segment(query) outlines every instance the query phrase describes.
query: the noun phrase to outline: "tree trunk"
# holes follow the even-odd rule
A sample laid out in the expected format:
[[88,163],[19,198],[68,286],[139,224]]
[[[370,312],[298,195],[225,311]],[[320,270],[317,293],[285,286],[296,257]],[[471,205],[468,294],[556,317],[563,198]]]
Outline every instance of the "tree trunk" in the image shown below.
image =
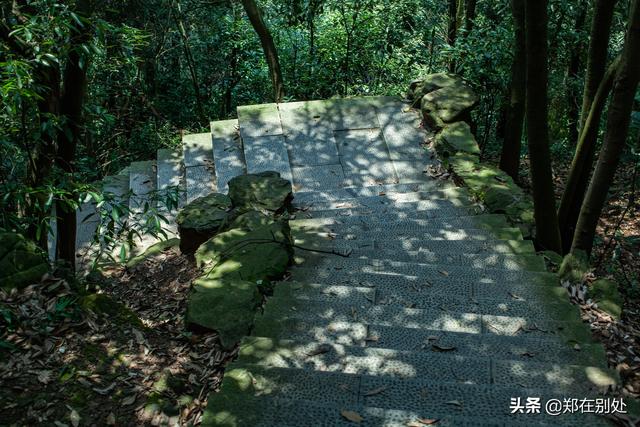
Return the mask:
[[514,53],[511,71],[510,96],[507,112],[507,119],[500,163],[500,168],[512,177],[514,181],[518,181],[520,154],[525,111],[526,89],[525,9],[525,0],[511,0],[511,4],[514,21]]
[[465,11],[465,35],[470,34],[473,29],[475,19],[476,15],[476,8],[477,0],[466,0]]
[[531,164],[531,178],[533,190],[534,210],[537,234],[537,242],[543,249],[561,252],[561,243],[554,196],[548,134],[548,108],[547,101],[548,79],[548,32],[547,28],[548,22],[547,0],[526,0],[525,9],[526,66],[527,72],[526,111],[529,156]]
[[628,30],[618,71],[616,75],[607,120],[607,127],[604,142],[593,177],[581,209],[571,250],[574,251],[581,250],[591,253],[596,227],[610,187],[616,172],[620,157],[626,143],[635,95],[640,77],[640,4],[639,0],[634,0],[631,7]]
[[588,116],[592,103],[605,72],[607,62],[608,48],[612,22],[615,6],[617,0],[596,0],[596,3],[590,33],[590,38],[587,63],[587,67],[580,120],[580,134]]
[[578,218],[588,184],[595,155],[595,146],[601,118],[608,96],[613,84],[618,64],[618,59],[611,64],[604,77],[592,102],[590,111],[582,129],[558,211],[559,222],[562,235],[563,250],[566,254],[571,247]]
[[570,46],[571,49],[570,58],[567,70],[567,102],[568,108],[567,115],[569,130],[569,140],[571,144],[577,143],[579,132],[579,106],[577,100],[579,96],[577,85],[578,85],[578,75],[581,68],[581,60],[584,44],[583,39],[579,36],[583,29],[586,20],[587,10],[588,9],[586,0],[582,0],[576,18],[574,30],[578,37],[576,43]]
[[176,22],[181,38],[185,55],[185,57],[191,78],[196,102],[196,110],[200,121],[205,123],[206,119],[203,107],[200,87],[196,69],[195,61],[193,57],[189,43],[189,39],[182,16],[182,9],[181,4],[178,0],[176,3],[175,18]]
[[[63,91],[60,101],[60,113],[64,121],[62,128],[58,134],[58,149],[56,159],[56,165],[64,174],[66,179],[73,185],[74,164],[76,149],[80,141],[84,127],[83,118],[83,108],[87,81],[86,70],[89,57],[82,57],[82,47],[89,39],[91,35],[89,24],[85,22],[83,26],[79,28],[77,33],[72,40],[63,77]],[[71,270],[75,271],[76,239],[76,210],[70,207],[65,201],[56,200],[57,228],[56,260],[65,262]],[[82,11],[89,10],[87,3],[82,1],[79,6]]]
[[281,102],[284,95],[284,84],[277,51],[271,35],[268,28],[263,20],[262,13],[254,0],[242,0],[242,4],[249,19],[260,40],[268,67],[273,86],[275,102]]
[[[455,45],[457,32],[457,0],[448,0],[448,19],[447,42],[452,49]],[[449,63],[449,72],[455,72],[456,68],[456,64],[454,59],[452,58]]]

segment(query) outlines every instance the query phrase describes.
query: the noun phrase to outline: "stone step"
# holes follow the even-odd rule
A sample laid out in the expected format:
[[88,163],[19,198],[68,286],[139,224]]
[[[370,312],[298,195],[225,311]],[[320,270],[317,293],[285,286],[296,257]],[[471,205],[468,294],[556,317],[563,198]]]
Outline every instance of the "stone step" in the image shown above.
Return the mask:
[[217,187],[215,172],[215,167],[213,154],[212,137],[211,133],[200,133],[198,134],[191,134],[183,136],[183,150],[187,199],[187,203],[214,192]]
[[239,130],[242,140],[247,173],[257,173],[267,171],[277,171],[282,178],[293,181],[291,169],[287,147],[280,120],[280,115],[277,104],[263,104],[237,107]]
[[[262,316],[257,316],[253,335],[276,339],[287,339],[304,342],[330,343],[411,351],[423,350],[449,352],[459,355],[489,357],[502,360],[530,361],[605,367],[604,348],[599,344],[594,344],[583,324],[559,321],[538,321],[529,323],[542,326],[538,329],[529,331],[520,330],[516,335],[497,334],[484,327],[482,314],[433,311],[384,306],[365,309],[354,306],[346,307],[349,311],[344,311],[345,307],[315,301],[312,312],[304,301],[278,300],[271,298],[268,303],[276,306],[268,307]],[[522,318],[503,317],[505,321],[512,319],[517,325]],[[284,308],[279,305],[286,301],[292,308]],[[549,327],[542,333],[542,327]]]
[[[433,420],[438,427],[492,427],[567,426],[577,425],[553,420],[547,422],[540,420],[534,416],[521,414],[517,416],[499,416],[483,417],[454,415],[442,408],[438,412],[430,411],[412,411],[377,408],[363,405],[349,405],[347,409],[331,404],[280,398],[254,397],[239,394],[242,398],[222,399],[220,406],[214,400],[204,413],[202,426],[232,425],[262,427],[296,427],[308,425],[310,419],[322,421],[312,425],[338,427],[353,427],[354,423],[343,417],[340,411],[349,410],[362,416],[363,420],[355,425],[366,427],[401,427],[425,425],[417,420]],[[596,419],[596,426],[608,426],[606,422]],[[229,410],[220,410],[223,405]]]
[[291,217],[290,224],[292,225],[308,227],[351,226],[355,225],[366,226],[376,226],[404,224],[413,224],[420,227],[449,229],[460,228],[481,228],[485,229],[506,228],[513,227],[509,223],[504,215],[498,214],[487,214],[453,217],[420,218],[422,211],[413,211],[407,212],[403,211],[401,212],[371,213],[364,215],[342,215],[330,217],[322,217],[318,218],[306,217],[306,213],[302,212],[298,212]]
[[347,312],[353,307],[358,307],[365,310],[378,306],[385,306],[400,308],[431,310],[441,315],[461,313],[470,313],[489,316],[495,315],[505,317],[509,316],[541,321],[571,321],[578,322],[577,308],[569,303],[568,299],[564,301],[560,300],[547,304],[544,311],[540,310],[539,304],[517,296],[506,298],[471,298],[467,296],[454,294],[448,295],[432,295],[425,291],[401,288],[395,289],[385,289],[334,285],[326,286],[315,283],[304,283],[288,281],[277,283],[274,292],[274,297],[309,301],[313,303],[336,304],[336,309],[340,308]]
[[[521,331],[532,337],[531,332],[540,332],[534,335],[544,338],[556,336],[563,338],[581,340],[588,337],[576,307],[560,303],[536,310],[532,305],[527,306],[526,302],[505,300],[501,306],[500,300],[486,298],[473,301],[478,304],[471,305],[465,297],[456,298],[449,296],[447,301],[452,305],[441,303],[425,308],[413,307],[400,304],[375,304],[367,294],[341,293],[337,287],[332,288],[335,295],[304,287],[298,296],[298,291],[289,292],[281,283],[282,290],[276,290],[276,296],[271,297],[265,312],[266,317],[275,320],[278,315],[282,319],[290,317],[322,322],[329,319],[404,328],[423,328],[455,332],[499,334],[517,336]],[[376,292],[376,298],[389,295]],[[313,292],[321,294],[319,298],[314,298]],[[501,307],[509,308],[514,312],[504,311]],[[501,333],[500,327],[507,329],[507,333]],[[491,312],[489,307],[496,307],[497,311]],[[527,313],[527,307],[534,310]],[[575,332],[576,337],[571,336],[571,332]],[[303,297],[306,290],[310,292]]]
[[526,388],[542,388],[559,393],[591,393],[604,391],[618,383],[615,371],[591,366],[577,366],[515,360],[493,360],[488,357],[480,357],[473,355],[457,355],[455,351],[449,352],[432,351],[430,347],[413,351],[383,348],[346,346],[338,344],[321,344],[314,342],[301,342],[252,336],[244,338],[240,346],[238,363],[260,366],[266,368],[292,368],[328,372],[334,372],[409,379],[426,378],[436,382],[477,384],[507,386],[518,386]]
[[[131,194],[129,201],[129,223],[141,225],[145,222],[158,210],[154,199],[157,198],[157,165],[155,161],[143,161],[130,164],[129,183]],[[151,235],[143,234],[134,239],[135,244],[135,248],[131,248],[131,254],[135,254],[140,253],[150,246],[157,242]]]
[[246,173],[246,167],[242,142],[239,132],[238,119],[212,122],[210,124],[213,141],[213,153],[217,183],[217,192],[224,193],[228,192],[227,182],[234,177]]
[[304,205],[319,202],[325,202],[362,197],[378,196],[382,194],[401,193],[428,192],[434,192],[446,190],[448,194],[461,196],[460,192],[466,192],[466,190],[456,187],[449,181],[428,180],[430,181],[418,181],[414,183],[390,184],[386,184],[370,186],[365,186],[345,187],[331,190],[323,189],[316,191],[299,191],[294,193],[294,199],[295,203]]
[[[426,241],[451,240],[476,240],[483,241],[499,239],[504,240],[522,240],[522,234],[520,228],[495,228],[490,230],[485,228],[454,228],[448,229],[444,228],[423,226],[422,224],[408,220],[396,223],[380,224],[373,222],[367,225],[363,224],[345,225],[314,226],[302,225],[295,223],[290,224],[293,236],[297,239],[301,237],[315,236],[333,239],[350,240],[403,240],[407,238],[417,238]],[[414,220],[418,222],[427,220]]]
[[339,240],[309,234],[296,236],[295,240],[298,247],[298,252],[308,252],[312,250],[335,251],[343,254],[358,250],[387,251],[396,251],[400,254],[417,252],[433,252],[441,254],[455,254],[459,253],[491,255],[500,254],[535,254],[535,249],[531,240],[502,240],[480,241],[463,241],[459,240],[447,241],[443,240],[437,241],[427,241],[417,238],[406,238],[402,240],[385,240],[379,241],[359,239],[355,241]]
[[[324,214],[319,214],[315,211],[333,211],[333,216],[337,216],[344,213],[335,210],[354,209],[372,209],[372,213],[383,213],[387,212],[384,208],[390,208],[406,210],[430,210],[449,209],[456,213],[451,216],[458,216],[463,214],[463,212],[471,212],[466,215],[478,213],[478,207],[465,198],[456,199],[447,197],[446,193],[420,192],[415,192],[411,193],[393,193],[382,195],[359,197],[334,201],[320,201],[307,205],[302,205],[293,201],[294,206],[304,211],[312,211],[313,217],[322,217]],[[413,205],[404,205],[407,203],[413,203]],[[330,216],[325,213],[324,216]]]
[[[376,376],[314,371],[289,368],[265,368],[254,365],[237,364],[225,375],[220,396],[212,395],[202,425],[261,425],[280,426],[282,422],[294,425],[308,425],[309,419],[318,420],[314,425],[347,425],[340,419],[341,411],[350,410],[371,418],[366,425],[405,425],[412,420],[397,418],[415,414],[421,418],[448,418],[452,412],[457,417],[480,420],[499,420],[505,425],[515,425],[508,420],[518,422],[518,415],[511,415],[509,405],[511,398],[519,397],[525,401],[528,396],[542,396],[546,399],[564,397],[548,389],[525,389],[521,387],[456,383],[442,383],[429,379],[401,379]],[[535,414],[535,422],[547,422],[556,425],[606,425],[605,421],[592,415],[566,414],[555,417],[545,414],[543,409],[541,414]],[[324,405],[325,411],[312,410],[308,406],[312,404],[316,407]],[[253,406],[247,402],[265,402],[269,404]],[[390,417],[386,410],[394,410],[394,417]],[[213,414],[218,414],[217,424]],[[366,410],[368,406],[378,410]]]
[[[168,222],[162,225],[173,236],[177,235],[177,227],[175,223],[175,219],[179,209],[183,207],[186,203],[186,195],[183,160],[181,151],[166,149],[159,149],[157,152],[157,182],[158,194],[157,207],[159,212]],[[173,207],[171,204],[177,201],[177,206]]]
[[398,274],[387,274],[374,271],[334,270],[327,269],[293,268],[290,275],[291,279],[298,282],[364,287],[375,287],[387,294],[397,289],[407,292],[413,290],[436,297],[445,297],[452,293],[473,299],[521,299],[546,303],[552,303],[566,299],[566,290],[557,284],[557,279],[553,274],[528,271],[516,271],[496,269],[477,269],[455,266],[426,266],[415,269],[420,273],[416,275]]
[[[297,265],[320,263],[327,259],[336,266],[346,266],[352,261],[366,262],[370,260],[382,258],[399,262],[427,264],[454,265],[465,265],[475,268],[495,268],[511,270],[524,270],[544,272],[546,268],[544,258],[534,254],[522,254],[518,255],[512,254],[480,254],[458,253],[445,253],[430,251],[408,251],[393,249],[376,249],[372,247],[356,248],[351,250],[347,258],[340,256],[332,256],[325,253],[317,253],[305,251],[298,251],[295,257]],[[330,252],[333,248],[329,246],[325,249]]]
[[[552,273],[484,268],[474,268],[469,266],[420,264],[413,264],[383,260],[375,266],[363,266],[358,269],[343,270],[332,268],[330,265],[321,269],[311,269],[303,267],[294,267],[291,274],[297,281],[319,281],[307,279],[326,279],[328,284],[341,280],[353,284],[360,280],[369,283],[373,280],[379,280],[381,285],[386,281],[396,281],[398,277],[402,277],[409,281],[417,281],[432,288],[439,286],[451,286],[455,283],[465,283],[476,288],[484,287],[489,288],[498,288],[493,285],[510,284],[526,284],[530,287],[557,287],[559,283],[558,276]],[[393,272],[395,268],[399,272]]]

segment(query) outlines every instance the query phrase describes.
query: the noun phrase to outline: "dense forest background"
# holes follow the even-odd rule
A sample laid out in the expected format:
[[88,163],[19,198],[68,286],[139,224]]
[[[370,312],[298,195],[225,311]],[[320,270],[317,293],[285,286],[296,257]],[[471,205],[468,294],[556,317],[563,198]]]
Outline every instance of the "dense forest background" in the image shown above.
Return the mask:
[[[207,129],[209,121],[233,117],[237,105],[353,96],[403,94],[411,80],[429,73],[448,71],[460,74],[481,96],[473,118],[483,158],[498,163],[504,146],[516,149],[511,166],[501,166],[522,184],[528,186],[527,132],[512,143],[513,88],[526,72],[516,68],[518,34],[523,30],[515,21],[513,5],[524,2],[460,0],[345,0],[222,1],[214,0],[89,1],[15,0],[1,3],[0,54],[1,89],[0,132],[0,228],[24,230],[33,239],[43,241],[52,203],[59,204],[62,212],[77,204],[77,195],[91,188],[83,186],[117,172],[133,161],[153,158],[158,147],[179,147],[182,134]],[[586,116],[583,105],[583,89],[589,76],[590,34],[605,34],[604,66],[612,63],[621,54],[629,25],[631,1],[624,0],[608,2],[550,0],[547,9],[549,90],[548,105],[549,145],[559,187],[563,185]],[[634,185],[640,130],[639,97],[637,93],[621,169]],[[593,21],[604,4],[611,4],[611,24]],[[606,114],[601,115],[595,128],[597,147],[603,142]],[[274,98],[273,66],[277,61],[279,85]],[[60,147],[73,147],[53,152],[57,140]],[[558,201],[563,188],[556,188]],[[265,40],[275,49],[270,52]]]

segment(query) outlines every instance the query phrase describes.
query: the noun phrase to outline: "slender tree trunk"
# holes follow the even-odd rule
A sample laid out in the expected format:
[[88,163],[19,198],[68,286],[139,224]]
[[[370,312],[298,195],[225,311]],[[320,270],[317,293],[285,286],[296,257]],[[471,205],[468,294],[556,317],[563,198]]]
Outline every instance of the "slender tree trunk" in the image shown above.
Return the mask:
[[465,11],[465,35],[470,34],[473,29],[475,19],[476,15],[476,8],[477,0],[466,0]]
[[516,181],[518,180],[521,144],[525,111],[526,89],[525,9],[525,0],[511,0],[511,4],[514,21],[514,53],[511,71],[510,93],[507,114],[507,119],[500,163],[500,168],[508,174]]
[[192,54],[189,42],[189,37],[186,31],[182,15],[182,9],[181,4],[178,0],[176,3],[175,18],[182,42],[185,55],[185,57],[191,78],[196,104],[196,108],[199,119],[203,122],[206,121],[202,100],[201,91],[197,73],[195,61]]
[[626,143],[635,94],[640,77],[640,4],[639,0],[634,0],[631,7],[628,30],[618,71],[615,80],[607,120],[607,128],[604,142],[593,177],[581,209],[571,250],[574,251],[581,250],[591,253],[596,227],[610,187],[616,172],[620,157]]
[[[609,85],[601,86],[607,62],[609,40],[614,9],[616,0],[596,0],[595,8],[591,26],[585,82],[580,118],[577,148],[559,208],[559,224],[562,231],[563,247],[565,253],[569,251],[574,237],[574,233],[579,214],[588,185],[595,154],[600,119],[614,76],[615,68],[610,68]],[[607,90],[601,94],[599,102],[587,129],[587,122],[600,86]]]
[[249,19],[260,40],[268,66],[274,92],[274,98],[275,102],[281,102],[284,95],[284,84],[277,51],[270,32],[263,18],[262,13],[254,0],[242,0],[242,4]]
[[[84,23],[72,40],[72,45],[67,57],[67,61],[63,77],[63,91],[60,101],[60,113],[64,121],[63,126],[58,135],[58,149],[56,159],[56,166],[66,175],[65,179],[72,182],[75,171],[75,161],[76,149],[81,139],[84,127],[83,116],[83,108],[87,82],[86,69],[89,57],[82,57],[82,47],[89,39],[91,35],[91,29],[88,23]],[[71,270],[75,271],[76,239],[76,211],[68,206],[66,202],[58,200],[56,204],[57,222],[57,233],[56,260],[65,262]],[[81,11],[90,10],[87,2],[81,2],[79,6]]]
[[[457,0],[448,0],[448,20],[447,41],[448,45],[453,48],[455,45],[457,33]],[[454,59],[451,59],[449,65],[449,72],[455,72],[456,68],[456,64]]]
[[577,100],[579,96],[577,85],[578,85],[578,75],[582,65],[581,61],[584,45],[582,37],[579,36],[583,29],[586,19],[588,7],[586,0],[582,0],[576,18],[574,30],[578,36],[576,43],[570,46],[571,49],[570,58],[567,70],[567,103],[568,107],[567,114],[569,130],[569,140],[572,144],[577,143],[579,132],[579,105]]
[[581,130],[588,116],[592,103],[605,72],[607,61],[609,40],[614,10],[617,0],[596,0],[595,8],[591,26],[587,65],[580,121],[580,128]]
[[588,184],[595,155],[595,145],[600,124],[600,120],[617,71],[618,59],[611,64],[604,77],[592,102],[590,111],[582,129],[558,211],[559,222],[562,234],[563,250],[566,254],[570,250],[573,239],[577,221]]
[[528,146],[531,165],[531,178],[533,190],[534,208],[538,244],[546,250],[561,252],[561,243],[554,196],[548,134],[548,108],[547,101],[548,79],[548,64],[547,29],[548,21],[547,0],[526,0],[525,8],[527,80],[526,103],[526,114],[528,134]]

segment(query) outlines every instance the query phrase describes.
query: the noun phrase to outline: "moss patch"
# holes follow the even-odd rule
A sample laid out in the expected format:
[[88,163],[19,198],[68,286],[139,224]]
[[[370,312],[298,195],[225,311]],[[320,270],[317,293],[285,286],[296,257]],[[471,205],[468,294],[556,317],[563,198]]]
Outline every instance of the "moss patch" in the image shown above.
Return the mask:
[[33,242],[28,240],[19,234],[10,232],[0,232],[0,286],[8,289],[16,287],[21,288],[37,282],[50,270],[44,254],[38,248]]
[[285,179],[281,178],[279,173],[267,171],[258,174],[242,175],[238,176],[230,180],[228,184],[229,190],[229,196],[235,208],[242,210],[255,210],[263,212],[267,214],[280,214],[286,211],[291,211],[291,202],[293,198],[291,183]]
[[172,239],[164,240],[153,245],[146,249],[143,253],[139,255],[134,257],[128,261],[126,265],[128,268],[132,268],[149,258],[159,254],[171,248],[179,246],[181,241],[177,237]]
[[255,311],[261,302],[261,295],[255,282],[231,280],[220,280],[206,276],[195,281],[193,291],[189,298],[186,321],[190,328],[198,327],[215,330],[219,333],[221,342],[225,348],[229,348],[236,344],[242,337],[248,334],[253,323]]
[[618,285],[615,281],[607,279],[600,279],[595,281],[589,286],[589,290],[588,292],[591,298],[597,302],[599,308],[605,311],[617,319],[619,319],[622,311],[623,299],[618,290]]
[[572,283],[582,283],[586,274],[590,271],[588,256],[584,251],[575,251],[565,256],[560,267],[558,274],[563,281],[568,281]]

